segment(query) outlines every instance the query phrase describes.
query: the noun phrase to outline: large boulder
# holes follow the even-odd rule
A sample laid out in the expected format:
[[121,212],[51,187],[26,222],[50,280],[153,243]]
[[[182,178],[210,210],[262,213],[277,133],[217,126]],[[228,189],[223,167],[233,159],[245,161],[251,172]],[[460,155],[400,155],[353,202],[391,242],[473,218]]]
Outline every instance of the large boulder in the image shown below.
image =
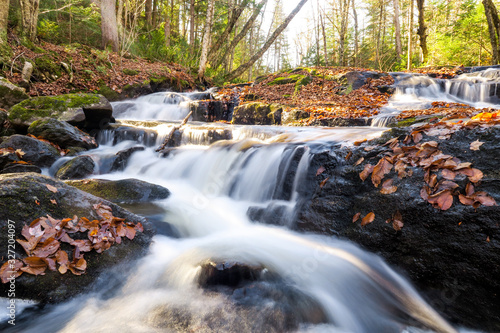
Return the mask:
[[[393,179],[395,188],[387,185],[384,191],[389,194],[381,194],[381,186],[375,187],[370,176],[363,182],[359,176],[368,163],[375,165],[385,156],[392,153],[391,142],[385,146],[380,146],[392,137],[399,137],[400,145],[409,147],[401,142],[410,131],[402,129],[394,129],[390,134],[375,142],[370,142],[357,147],[339,149],[335,147],[313,157],[309,184],[316,184],[312,199],[298,209],[299,216],[295,229],[302,231],[333,235],[353,241],[385,258],[390,264],[405,272],[424,296],[443,316],[456,324],[487,331],[500,331],[500,229],[499,221],[500,211],[499,206],[484,206],[476,207],[463,205],[458,199],[458,193],[464,194],[469,180],[463,175],[457,175],[453,181],[457,186],[443,178],[444,172],[436,172],[440,186],[452,188],[454,193],[452,206],[445,210],[435,208],[421,197],[426,172],[420,167],[407,167],[408,176],[400,180],[396,171],[392,171],[383,179]],[[475,183],[473,191],[480,194],[484,191],[500,204],[500,184],[498,143],[500,139],[500,126],[490,128],[478,128],[471,130],[462,130],[452,134],[450,139],[440,139],[436,136],[429,137],[424,134],[421,142],[436,141],[445,158],[449,155],[463,162],[473,162],[472,166],[482,171],[485,177]],[[484,143],[477,150],[471,150],[471,143],[477,140]],[[372,223],[367,217],[361,227],[362,218],[371,212],[376,216]],[[361,213],[360,219],[353,223],[353,218],[357,213]]]
[[13,84],[5,78],[0,77],[0,108],[8,109],[13,106],[29,98],[24,89],[17,86]]
[[287,125],[296,122],[300,120],[309,118],[310,114],[307,112],[303,110],[299,109],[294,109],[283,112],[281,116],[281,121],[283,125]]
[[79,179],[87,177],[93,174],[95,169],[95,163],[91,157],[87,155],[80,155],[82,156],[77,156],[61,165],[58,171],[56,172],[55,177],[62,180]]
[[[84,253],[87,264],[86,274],[77,276],[68,271],[63,275],[56,271],[45,270],[45,275],[36,276],[25,273],[16,278],[16,298],[30,299],[42,302],[58,302],[88,291],[90,286],[102,272],[109,270],[112,266],[132,261],[145,253],[150,243],[153,233],[152,226],[143,218],[133,214],[108,201],[102,199],[46,176],[32,173],[26,174],[14,174],[0,175],[0,230],[3,235],[0,239],[0,257],[7,259],[7,255],[9,240],[7,236],[12,234],[11,228],[15,230],[14,239],[22,239],[21,232],[25,225],[40,217],[49,215],[56,219],[79,217],[85,217],[92,221],[101,219],[93,205],[103,204],[111,207],[113,216],[124,218],[126,222],[141,222],[144,227],[144,232],[137,232],[134,239],[130,240],[123,237],[121,244],[115,244],[102,253],[98,253],[94,250]],[[26,254],[20,244],[15,245],[16,258],[25,258]],[[2,295],[7,295],[10,284],[1,283]]]
[[65,121],[73,125],[90,129],[99,129],[106,128],[112,117],[112,107],[108,100],[101,95],[95,94],[68,94],[57,96],[44,96],[32,98],[15,105],[11,109],[9,113],[9,121],[16,127],[21,130],[25,130],[35,121],[45,118],[53,118],[61,121]]
[[96,179],[86,179],[84,180],[76,180],[66,181],[66,184],[79,188],[79,189],[115,203],[128,203],[149,202],[155,200],[166,199],[170,195],[170,191],[162,186],[135,179],[125,179],[113,181],[112,180]]
[[56,144],[60,147],[64,149],[72,147],[79,147],[89,149],[97,148],[98,145],[94,138],[75,127],[64,121],[61,121],[51,118],[39,120],[34,122],[29,126],[28,133],[36,137],[44,139]]
[[40,167],[50,167],[60,156],[59,150],[44,142],[27,136],[15,134],[9,137],[0,144],[0,148],[11,148],[15,150],[20,150],[17,154],[19,160],[33,164]]
[[233,124],[254,125],[267,125],[280,124],[281,120],[282,109],[279,105],[273,104],[267,104],[256,102],[241,105],[235,108],[233,112],[232,122]]

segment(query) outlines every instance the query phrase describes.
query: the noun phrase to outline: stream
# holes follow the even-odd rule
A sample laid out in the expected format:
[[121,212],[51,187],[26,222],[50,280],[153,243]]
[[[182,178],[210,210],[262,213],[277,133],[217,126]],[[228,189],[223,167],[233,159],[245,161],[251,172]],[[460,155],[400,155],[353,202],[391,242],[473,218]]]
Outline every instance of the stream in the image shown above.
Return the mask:
[[[101,131],[98,136],[99,148],[86,152],[95,161],[99,171],[94,177],[113,180],[133,178],[164,186],[172,192],[167,200],[123,206],[154,221],[158,230],[148,255],[125,269],[116,269],[103,276],[93,291],[64,303],[37,309],[27,308],[18,318],[16,326],[8,328],[5,332],[337,332],[371,333],[376,332],[468,332],[453,327],[425,302],[411,284],[393,270],[380,258],[359,248],[355,244],[331,237],[296,233],[289,229],[301,201],[305,200],[312,153],[327,147],[333,151],[338,145],[351,145],[354,141],[379,137],[386,127],[308,128],[268,126],[240,126],[217,123],[190,122],[184,126],[180,145],[163,156],[154,151],[189,112],[189,100],[199,98],[194,94],[156,93],[136,100],[113,103],[114,114],[119,124],[112,129]],[[399,75],[397,92],[382,113],[393,116],[402,110],[439,100],[450,100],[492,106],[498,101],[496,86],[499,72],[490,70],[443,82],[424,76]],[[210,266],[248,267],[253,273],[232,283],[203,283],[203,272]],[[278,206],[280,225],[272,226],[252,222],[246,213],[252,209],[264,209]],[[115,153],[138,146],[146,148],[132,154],[124,170],[109,172]],[[46,173],[53,175],[63,158]]]

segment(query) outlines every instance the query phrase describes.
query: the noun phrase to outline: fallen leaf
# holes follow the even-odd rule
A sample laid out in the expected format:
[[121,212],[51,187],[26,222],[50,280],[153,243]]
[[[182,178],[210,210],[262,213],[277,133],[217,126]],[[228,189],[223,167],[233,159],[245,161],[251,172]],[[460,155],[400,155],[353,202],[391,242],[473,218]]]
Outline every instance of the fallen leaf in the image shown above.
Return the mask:
[[16,155],[20,158],[21,158],[25,155],[25,151],[24,153],[21,149],[16,149],[18,150],[15,150]]
[[355,140],[354,145],[357,146],[358,146],[367,141],[367,139],[362,139],[364,140],[356,141]]
[[320,183],[320,188],[323,188],[326,184],[329,179],[329,177],[327,178]]
[[443,169],[441,172],[441,176],[446,179],[449,180],[454,180],[456,177],[456,173],[448,169]]
[[319,168],[318,169],[316,173],[316,177],[317,176],[323,173],[326,169],[325,170],[324,166],[322,166]]
[[373,222],[375,218],[375,214],[372,212],[370,212],[363,218],[361,222],[361,226],[365,226]]
[[372,176],[372,182],[376,188],[377,188],[384,177],[384,176],[390,172],[393,166],[393,164],[384,157],[377,164],[373,169]]
[[433,195],[429,196],[428,201],[430,203],[434,206],[442,210],[448,210],[453,204],[453,196],[451,192],[451,190],[444,190]]
[[54,199],[50,199],[50,202],[55,205],[57,205],[57,201]]
[[46,188],[47,186],[48,190],[54,193],[57,193],[58,192],[57,188],[51,185],[47,184],[46,183]]
[[359,175],[362,181],[365,181],[369,175],[373,172],[374,166],[370,165],[372,164],[367,164],[364,169]]
[[472,176],[469,176],[469,180],[474,183],[479,182],[483,177],[483,173],[478,169],[472,168]]
[[475,141],[470,144],[470,150],[477,151],[479,150],[480,146],[481,146],[485,143],[478,140]]
[[351,152],[353,151],[349,151],[345,158],[346,161],[347,159],[347,161],[351,159],[349,158],[351,158],[353,153]]
[[0,268],[0,278],[2,282],[3,283],[7,283],[11,281],[11,279],[14,279],[18,277],[24,272],[20,270],[24,265],[22,261],[16,260],[15,259],[13,263],[9,260],[4,263]]
[[400,212],[398,211],[394,214],[393,219],[393,224],[392,222],[393,228],[394,230],[399,231],[403,228],[404,224],[402,220],[402,216]]
[[490,242],[490,238],[491,237],[487,236],[486,241],[487,242],[489,243]]
[[360,218],[361,214],[360,212],[359,212],[355,214],[352,221],[354,223]]
[[393,185],[393,179],[389,179],[385,181],[384,181],[383,185],[382,183],[381,194],[391,194],[397,191],[397,187]]

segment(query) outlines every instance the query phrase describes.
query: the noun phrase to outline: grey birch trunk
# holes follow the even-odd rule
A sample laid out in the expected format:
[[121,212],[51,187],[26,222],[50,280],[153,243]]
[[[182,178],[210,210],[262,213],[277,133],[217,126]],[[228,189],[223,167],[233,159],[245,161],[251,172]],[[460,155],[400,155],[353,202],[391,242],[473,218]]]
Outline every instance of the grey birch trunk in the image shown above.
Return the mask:
[[414,6],[414,0],[411,0],[410,3],[409,27],[408,30],[408,53],[407,66],[407,70],[411,70],[412,66],[412,34],[413,26]]
[[39,8],[39,0],[18,0],[21,8],[22,24],[22,34],[26,37],[32,41],[35,41],[37,36],[37,28]]
[[393,0],[394,8],[394,19],[395,35],[396,55],[396,61],[400,63],[402,51],[401,35],[401,31],[399,18],[400,14],[399,4],[399,0]]
[[102,47],[105,48],[108,46],[111,46],[113,51],[118,52],[119,50],[118,25],[117,27],[116,12],[115,7],[116,3],[115,0],[101,0],[101,21],[102,43]]
[[251,66],[263,55],[286,28],[291,21],[304,5],[308,0],[301,0],[299,3],[280,26],[275,30],[271,36],[266,42],[262,48],[255,54],[251,57],[249,61],[243,64],[233,71],[227,75],[226,80],[230,81],[240,76]]
[[203,81],[208,59],[208,52],[210,47],[211,35],[212,22],[214,14],[214,4],[215,0],[208,0],[207,15],[203,40],[202,47],[202,52],[199,66],[198,75],[198,80]]
[[354,0],[352,0],[352,5],[354,21],[354,31],[355,35],[354,52],[354,65],[356,68],[359,64],[358,58],[359,50],[359,35],[358,18]]
[[325,24],[323,15],[320,12],[320,19],[322,31],[323,39],[323,43],[325,66],[329,66],[328,54],[327,47],[327,39],[325,29]]

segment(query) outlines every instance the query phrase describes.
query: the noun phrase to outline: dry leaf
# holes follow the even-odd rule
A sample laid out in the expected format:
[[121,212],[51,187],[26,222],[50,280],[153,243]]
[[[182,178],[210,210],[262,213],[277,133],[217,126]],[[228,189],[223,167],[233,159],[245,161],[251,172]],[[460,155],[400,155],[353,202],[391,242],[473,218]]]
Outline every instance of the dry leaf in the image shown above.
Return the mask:
[[373,172],[374,166],[370,165],[372,164],[367,164],[364,169],[359,175],[362,181],[365,181],[369,175]]
[[354,223],[360,218],[361,214],[360,212],[359,212],[355,214],[352,221]]
[[397,187],[393,185],[393,179],[389,179],[383,182],[381,190],[380,192],[383,194],[391,194],[397,191]]
[[47,184],[46,183],[46,188],[47,186],[48,190],[54,193],[57,193],[58,192],[57,188],[51,185]]
[[470,144],[470,150],[477,151],[479,150],[480,146],[481,146],[485,143],[478,140],[475,141]]
[[361,222],[361,226],[365,226],[373,222],[375,218],[375,214],[372,212],[370,212],[363,218]]

